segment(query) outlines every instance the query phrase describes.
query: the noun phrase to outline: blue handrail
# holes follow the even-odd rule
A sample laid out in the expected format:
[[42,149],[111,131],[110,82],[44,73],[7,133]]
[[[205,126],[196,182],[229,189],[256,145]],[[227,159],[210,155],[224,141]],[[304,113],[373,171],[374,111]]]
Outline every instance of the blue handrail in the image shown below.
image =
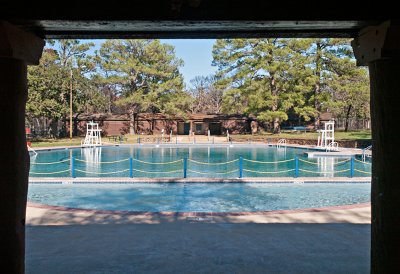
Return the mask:
[[[243,158],[241,155],[238,159],[222,162],[202,162],[186,157],[177,160],[166,162],[148,162],[131,157],[124,159],[107,162],[92,162],[70,156],[70,169],[58,170],[50,172],[41,172],[31,171],[31,175],[43,175],[60,174],[64,172],[70,171],[70,176],[73,178],[77,177],[76,172],[82,173],[103,175],[101,174],[115,174],[128,171],[130,179],[134,177],[134,171],[142,173],[175,174],[182,171],[183,178],[188,178],[188,171],[192,174],[212,175],[237,174],[239,178],[244,178],[246,174],[259,174],[256,176],[271,176],[269,174],[293,174],[293,178],[298,178],[302,174],[318,174],[319,177],[322,174],[342,174],[346,172],[348,177],[353,178],[356,174],[372,174],[367,170],[357,169],[355,161],[357,161],[354,156],[347,160],[340,161],[334,164],[335,167],[340,167],[340,169],[333,169],[330,171],[323,171],[312,169],[309,167],[320,163],[310,160],[301,159],[297,155],[294,158],[268,162]],[[109,172],[102,172],[86,171],[76,166],[76,162],[88,163],[104,165],[129,162],[129,168],[117,170],[113,170]],[[60,162],[37,163],[33,162],[32,165],[41,164],[38,166],[64,164],[65,160]],[[153,169],[148,170],[144,169],[137,169],[141,166],[148,166],[159,167],[157,172]],[[175,169],[169,168],[165,169],[161,168],[163,166],[175,167]],[[284,164],[283,168],[277,168]],[[234,164],[237,168],[232,168]]]

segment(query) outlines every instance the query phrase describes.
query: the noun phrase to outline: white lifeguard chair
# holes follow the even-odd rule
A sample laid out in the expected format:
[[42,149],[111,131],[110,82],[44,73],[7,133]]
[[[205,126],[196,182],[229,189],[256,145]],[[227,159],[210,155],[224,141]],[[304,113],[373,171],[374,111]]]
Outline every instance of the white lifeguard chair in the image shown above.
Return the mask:
[[318,132],[318,136],[317,147],[322,148],[329,148],[331,145],[335,143],[334,138],[334,120],[330,120],[330,121],[324,123],[324,129],[316,131]]
[[91,121],[87,123],[87,130],[86,135],[84,140],[81,144],[81,146],[87,147],[96,146],[102,145],[101,136],[101,129],[99,129],[99,124],[92,121]]

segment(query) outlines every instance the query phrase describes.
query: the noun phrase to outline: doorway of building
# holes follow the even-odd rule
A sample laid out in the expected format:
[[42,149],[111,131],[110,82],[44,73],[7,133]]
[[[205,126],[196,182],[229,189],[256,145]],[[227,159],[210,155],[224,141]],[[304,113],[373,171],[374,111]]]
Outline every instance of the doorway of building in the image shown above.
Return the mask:
[[204,134],[204,130],[203,123],[195,123],[195,134]]
[[190,123],[188,123],[180,122],[178,125],[178,134],[183,135],[188,135],[190,131]]
[[221,135],[221,132],[222,126],[220,122],[212,122],[214,123],[209,123],[209,128],[211,136],[212,135]]

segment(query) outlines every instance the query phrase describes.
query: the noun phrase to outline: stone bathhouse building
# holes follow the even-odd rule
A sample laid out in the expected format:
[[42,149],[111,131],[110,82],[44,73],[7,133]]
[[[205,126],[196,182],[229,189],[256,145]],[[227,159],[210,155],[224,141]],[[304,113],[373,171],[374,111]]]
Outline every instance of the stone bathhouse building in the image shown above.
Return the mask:
[[[232,134],[241,134],[250,132],[250,127],[253,119],[242,115],[208,114],[188,114],[186,118],[178,117],[173,117],[162,114],[140,113],[132,116],[127,114],[92,114],[90,115],[82,114],[74,116],[73,121],[73,125],[74,135],[84,135],[86,130],[86,123],[89,121],[99,122],[104,136],[127,134],[131,133],[140,134],[160,134],[164,131],[165,134],[170,134],[171,130],[173,135],[187,135],[192,132],[198,135],[207,135],[209,129],[211,135],[225,135],[227,130]],[[69,131],[69,116],[65,120],[65,128]]]

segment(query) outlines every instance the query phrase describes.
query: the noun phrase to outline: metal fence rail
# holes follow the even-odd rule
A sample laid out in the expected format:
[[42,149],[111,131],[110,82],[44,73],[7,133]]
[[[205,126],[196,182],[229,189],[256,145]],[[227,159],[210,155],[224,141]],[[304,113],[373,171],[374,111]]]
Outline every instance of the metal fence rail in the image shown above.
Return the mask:
[[[107,175],[116,174],[129,173],[129,177],[133,178],[135,174],[170,174],[180,174],[183,178],[187,178],[189,173],[195,174],[206,175],[210,177],[222,175],[230,175],[236,178],[244,178],[244,173],[263,175],[263,177],[269,177],[269,175],[280,174],[295,178],[309,173],[323,175],[341,174],[350,177],[354,177],[356,173],[360,174],[371,175],[371,171],[362,170],[355,167],[355,161],[363,165],[370,167],[370,163],[358,160],[353,157],[349,159],[343,160],[332,164],[335,169],[330,171],[315,169],[315,165],[320,165],[320,163],[296,157],[277,161],[260,161],[241,157],[225,162],[203,162],[192,159],[186,157],[181,159],[165,162],[153,162],[145,161],[131,157],[119,160],[103,162],[89,161],[72,157],[71,158],[59,161],[51,162],[32,162],[31,165],[46,166],[50,166],[55,169],[56,166],[62,164],[63,169],[48,172],[30,171],[31,175],[48,175],[68,173],[74,178],[82,174]],[[83,169],[76,166],[76,162],[93,165],[110,165],[123,163],[124,167],[119,166],[120,170],[113,170],[106,172],[101,172]],[[64,165],[68,166],[67,170]],[[281,164],[285,164],[284,168]],[[269,167],[273,164],[273,168]]]

